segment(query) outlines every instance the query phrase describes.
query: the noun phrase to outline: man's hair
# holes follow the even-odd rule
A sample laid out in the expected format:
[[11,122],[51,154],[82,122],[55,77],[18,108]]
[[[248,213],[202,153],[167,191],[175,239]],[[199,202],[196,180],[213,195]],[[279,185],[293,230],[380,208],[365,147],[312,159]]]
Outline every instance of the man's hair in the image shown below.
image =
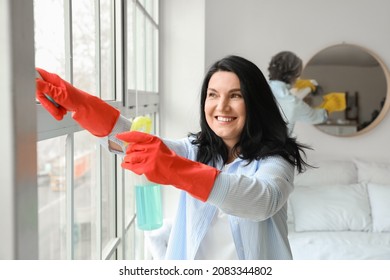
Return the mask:
[[301,75],[302,70],[303,66],[302,60],[296,55],[292,52],[288,51],[282,51],[273,56],[270,62],[268,67],[269,75],[269,80],[277,80],[282,81],[288,84],[290,84]]

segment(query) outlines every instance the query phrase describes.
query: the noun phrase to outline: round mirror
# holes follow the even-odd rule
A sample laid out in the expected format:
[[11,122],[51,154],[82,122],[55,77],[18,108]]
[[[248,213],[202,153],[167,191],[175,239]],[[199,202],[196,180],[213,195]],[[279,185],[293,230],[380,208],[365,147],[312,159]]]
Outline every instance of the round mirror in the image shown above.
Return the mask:
[[321,51],[308,61],[303,70],[301,77],[303,79],[314,79],[318,84],[317,89],[305,98],[306,102],[313,107],[320,105],[323,100],[323,96],[329,93],[336,92],[344,92],[346,97],[346,110],[339,112],[332,112],[329,116],[328,120],[324,123],[316,125],[317,128],[326,133],[337,136],[352,136],[364,133],[376,126],[384,117],[390,106],[389,89],[388,85],[390,80],[388,71],[383,62],[369,50],[354,45],[346,44],[342,44],[329,47]]

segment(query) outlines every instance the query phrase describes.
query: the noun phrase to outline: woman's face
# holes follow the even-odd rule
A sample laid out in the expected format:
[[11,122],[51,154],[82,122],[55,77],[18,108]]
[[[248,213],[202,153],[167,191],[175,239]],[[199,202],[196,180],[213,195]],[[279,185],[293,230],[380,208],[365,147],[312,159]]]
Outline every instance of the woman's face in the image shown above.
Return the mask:
[[207,122],[209,126],[224,142],[228,147],[230,149],[237,143],[243,130],[246,118],[246,111],[244,99],[241,92],[239,79],[234,72],[220,71],[212,75],[209,81],[204,110]]

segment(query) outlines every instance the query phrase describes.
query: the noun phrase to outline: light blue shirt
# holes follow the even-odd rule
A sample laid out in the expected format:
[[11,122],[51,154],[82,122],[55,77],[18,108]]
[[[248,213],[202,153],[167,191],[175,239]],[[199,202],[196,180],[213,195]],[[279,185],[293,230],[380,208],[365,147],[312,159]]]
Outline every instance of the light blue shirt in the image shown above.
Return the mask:
[[[287,218],[287,199],[293,188],[294,167],[281,157],[276,156],[253,162],[247,165],[247,161],[238,158],[232,163],[227,171],[220,173],[215,182],[207,202],[200,201],[183,191],[180,195],[179,204],[168,243],[166,259],[182,259],[193,260],[202,241],[216,213],[217,207],[229,215],[230,228],[233,238],[238,258],[243,260],[256,259],[293,259],[288,239]],[[178,140],[163,140],[167,145],[179,155],[192,160],[196,160],[197,147],[191,144],[189,138]],[[222,169],[222,162],[217,168]]]
[[300,121],[306,123],[317,124],[325,122],[327,119],[327,114],[326,110],[318,108],[312,108],[305,102],[301,99],[294,95],[290,91],[290,85],[287,84],[281,81],[271,80],[269,84],[274,95],[279,105],[282,114],[288,126],[290,134],[291,134],[294,128],[296,122]]
[[[247,164],[247,161],[238,158],[230,164],[228,168],[218,175],[207,201],[203,202],[194,198],[185,192],[181,192],[177,212],[173,222],[165,259],[173,259],[194,260],[201,242],[209,228],[216,213],[217,207],[228,215],[231,233],[233,237],[238,258],[242,260],[260,260],[293,259],[288,239],[287,216],[287,200],[293,189],[295,167],[279,156],[274,156]],[[196,160],[197,146],[192,145],[189,138],[177,140],[163,140],[165,144],[179,155],[192,160]],[[129,130],[131,123],[125,118],[121,116],[109,137],[101,138],[101,144],[108,149],[108,139],[120,145],[124,143],[115,138],[116,133]],[[223,166],[221,161],[217,167],[222,170]]]

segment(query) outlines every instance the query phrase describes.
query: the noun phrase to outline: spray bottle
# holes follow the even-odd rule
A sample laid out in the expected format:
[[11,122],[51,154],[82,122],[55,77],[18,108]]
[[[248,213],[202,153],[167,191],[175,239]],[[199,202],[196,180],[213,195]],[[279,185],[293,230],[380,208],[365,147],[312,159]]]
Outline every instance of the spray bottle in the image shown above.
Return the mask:
[[[163,223],[162,207],[161,196],[161,186],[157,184],[151,182],[147,180],[145,176],[142,175],[137,178],[135,186],[136,200],[137,227],[142,230],[148,231],[157,229],[161,227]],[[131,127],[130,131],[139,131],[147,133],[151,132],[151,118],[141,116],[134,119]]]

